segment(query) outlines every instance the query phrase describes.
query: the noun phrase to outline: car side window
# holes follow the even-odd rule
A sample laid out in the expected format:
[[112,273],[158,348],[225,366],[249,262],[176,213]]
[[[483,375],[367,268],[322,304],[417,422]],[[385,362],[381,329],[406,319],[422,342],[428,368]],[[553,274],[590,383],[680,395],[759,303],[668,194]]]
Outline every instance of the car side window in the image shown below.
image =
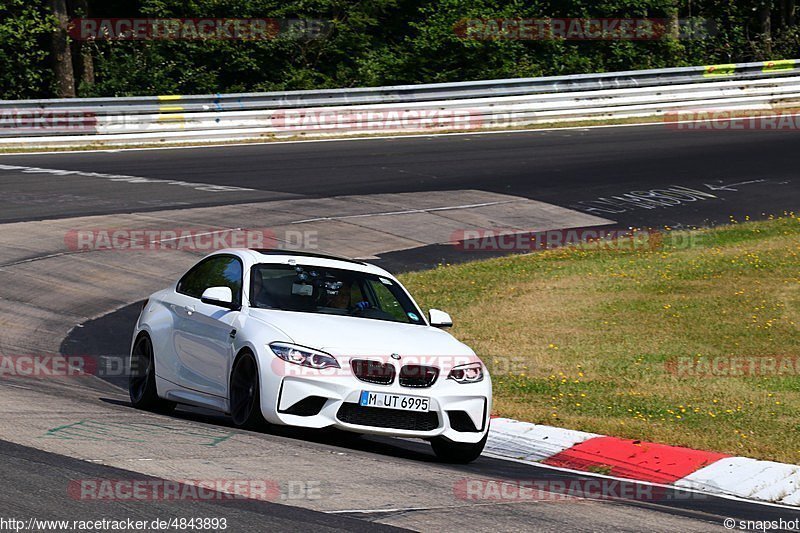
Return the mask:
[[230,287],[234,304],[241,304],[243,269],[241,260],[232,256],[223,255],[209,258],[201,262],[190,270],[178,283],[177,292],[199,299],[205,290],[211,287]]

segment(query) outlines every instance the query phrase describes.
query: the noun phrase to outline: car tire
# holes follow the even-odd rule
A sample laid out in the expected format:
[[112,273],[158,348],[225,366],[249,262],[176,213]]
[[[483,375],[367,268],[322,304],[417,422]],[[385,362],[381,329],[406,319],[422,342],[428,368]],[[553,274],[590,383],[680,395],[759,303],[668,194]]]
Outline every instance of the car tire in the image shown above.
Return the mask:
[[236,361],[231,372],[230,385],[230,413],[234,425],[240,428],[255,429],[263,428],[268,425],[261,412],[259,379],[258,368],[255,358],[251,352],[244,352]]
[[485,446],[488,436],[488,432],[478,443],[458,443],[442,437],[438,437],[431,439],[431,445],[434,452],[439,460],[446,463],[461,464],[466,464],[472,462],[480,456]]
[[169,413],[176,407],[176,403],[160,398],[157,393],[155,370],[155,358],[151,338],[146,334],[142,334],[137,339],[132,349],[131,356],[131,366],[129,380],[129,393],[132,406],[139,409],[164,413]]

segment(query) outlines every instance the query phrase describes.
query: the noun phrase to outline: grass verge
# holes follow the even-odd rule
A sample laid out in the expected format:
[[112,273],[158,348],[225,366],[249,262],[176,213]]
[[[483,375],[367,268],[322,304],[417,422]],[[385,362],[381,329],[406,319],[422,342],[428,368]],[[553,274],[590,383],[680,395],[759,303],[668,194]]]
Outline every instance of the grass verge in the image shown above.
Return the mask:
[[[765,221],[736,223],[711,229],[674,234],[649,246],[605,246],[596,243],[456,265],[442,265],[435,270],[404,274],[402,278],[422,306],[449,310],[456,324],[452,333],[475,349],[493,370],[496,414],[536,423],[800,464],[800,219],[793,212],[781,217]],[[743,368],[724,366],[742,360]]]

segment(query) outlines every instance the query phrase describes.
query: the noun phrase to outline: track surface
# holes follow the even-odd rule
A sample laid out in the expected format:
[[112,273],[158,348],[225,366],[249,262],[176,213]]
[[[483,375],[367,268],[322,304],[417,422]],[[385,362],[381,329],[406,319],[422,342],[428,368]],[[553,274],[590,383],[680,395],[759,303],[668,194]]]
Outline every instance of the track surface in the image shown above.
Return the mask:
[[[3,181],[0,221],[162,209],[166,206],[206,205],[283,198],[291,196],[313,197],[438,190],[475,189],[523,196],[567,207],[634,191],[645,191],[678,185],[714,193],[719,199],[691,202],[669,208],[627,208],[611,218],[629,226],[698,225],[727,222],[730,215],[740,218],[797,208],[799,195],[794,155],[800,145],[800,135],[791,131],[676,131],[659,125],[650,126],[494,134],[274,144],[163,150],[0,156],[0,163],[25,167],[96,172],[250,188],[254,191],[206,192],[183,186],[172,186],[168,194],[158,194],[171,187],[42,174],[23,174],[0,170]],[[712,190],[706,185],[721,186],[755,180],[766,181],[731,187],[727,190]]]
[[266,531],[311,530],[322,532],[343,531],[365,532],[398,531],[403,529],[367,522],[342,516],[326,514],[269,502],[226,499],[219,493],[216,500],[209,497],[208,501],[140,501],[127,504],[124,513],[109,513],[109,503],[104,501],[89,501],[67,498],[63,480],[96,479],[133,479],[156,481],[147,476],[48,453],[0,440],[0,470],[3,482],[0,486],[3,518],[12,518],[26,522],[31,519],[66,521],[70,524],[64,529],[73,530],[73,521],[124,520],[142,521],[150,524],[154,519],[166,520],[178,518],[226,518],[229,531],[256,533]]
[[[800,144],[794,132],[680,132],[654,126],[498,134],[239,146],[190,149],[1,156],[0,170],[0,223],[290,199],[380,193],[474,189],[526,197],[611,218],[623,226],[693,226],[797,210],[800,198],[792,157]],[[653,503],[631,501],[498,505],[454,511],[430,505],[415,510],[349,513],[371,521],[419,529],[511,530],[515,526],[533,529],[699,531],[718,529],[724,517],[760,519],[797,517],[799,513],[712,497]],[[316,464],[320,479],[346,467],[334,454],[347,454],[347,469],[360,462],[376,470],[441,487],[427,499],[441,501],[442,480],[471,476],[508,479],[581,478],[575,475],[483,458],[468,467],[450,467],[432,464],[426,444],[371,438],[355,443],[312,433],[244,435],[268,448],[305,442],[283,467],[292,472],[292,462]],[[83,517],[95,509],[66,500],[66,479],[123,476],[92,469],[107,468],[8,443],[0,443],[4,483],[0,489],[2,508],[43,517]],[[133,312],[130,307],[84,325],[61,346],[65,353],[114,354],[124,350]],[[128,421],[137,419],[119,399],[111,401],[103,388],[88,384],[73,387],[41,386],[13,397],[23,406],[43,394],[54,407],[63,399]],[[295,516],[276,503],[246,502],[223,511],[245,531],[252,523],[280,530],[312,527],[319,515],[298,509]],[[598,213],[596,199],[682,185],[714,196],[659,209],[617,201],[612,213]],[[427,266],[452,254],[448,247],[431,247],[388,254],[382,259],[394,265]],[[104,515],[152,517],[160,512],[156,502],[140,509],[104,502]],[[185,412],[164,422],[208,424],[228,428],[224,418]],[[378,501],[420,502],[421,495],[399,487],[395,501],[383,493]],[[361,491],[355,484],[338,496],[344,505]],[[366,528],[371,524],[331,522],[329,527]],[[209,189],[202,184],[236,187],[230,190]],[[33,504],[25,500],[34,491],[42,496]],[[18,394],[5,383],[0,392]],[[391,493],[391,477],[384,487]],[[109,463],[117,452],[110,449]]]

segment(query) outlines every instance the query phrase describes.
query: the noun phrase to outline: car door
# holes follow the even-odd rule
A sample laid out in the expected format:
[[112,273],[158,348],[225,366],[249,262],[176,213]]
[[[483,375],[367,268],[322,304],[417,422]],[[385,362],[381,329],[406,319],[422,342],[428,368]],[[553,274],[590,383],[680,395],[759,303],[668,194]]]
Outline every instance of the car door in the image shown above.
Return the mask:
[[186,274],[177,285],[175,299],[171,302],[173,318],[173,344],[176,357],[174,370],[178,386],[223,398],[227,398],[229,369],[233,356],[233,340],[240,318],[240,312],[201,302],[203,291],[211,287],[230,287],[234,303],[241,304],[243,267],[241,260],[234,255],[215,255],[201,262]]

